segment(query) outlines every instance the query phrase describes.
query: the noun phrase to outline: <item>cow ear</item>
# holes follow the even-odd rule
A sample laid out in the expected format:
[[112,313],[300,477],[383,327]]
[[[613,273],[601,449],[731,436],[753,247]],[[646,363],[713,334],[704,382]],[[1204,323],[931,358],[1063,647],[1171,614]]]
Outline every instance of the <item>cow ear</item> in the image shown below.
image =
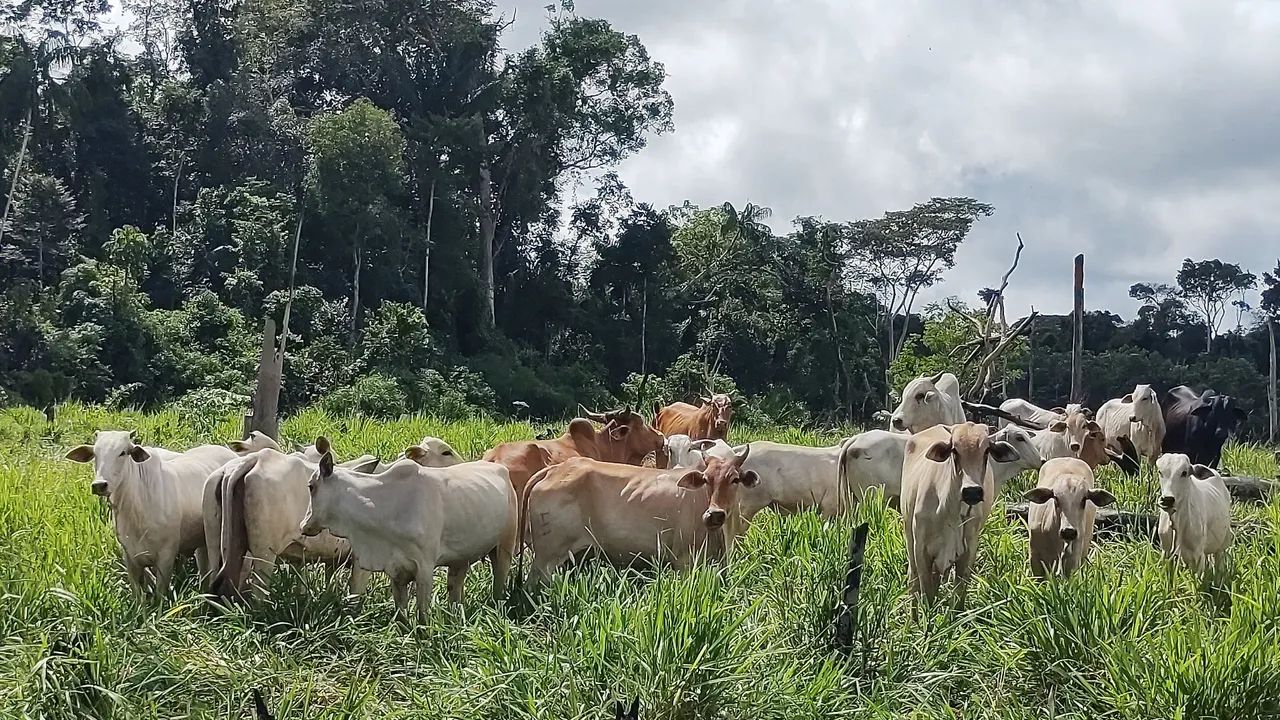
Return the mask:
[[66,459],[81,463],[86,463],[92,461],[94,457],[94,450],[92,446],[86,445],[80,445],[70,450],[66,455]]
[[237,453],[246,453],[250,450],[250,446],[245,441],[233,441],[227,444],[230,449]]
[[924,399],[925,402],[931,402],[937,394],[936,391],[929,390],[931,391],[926,391]]
[[705,396],[701,396],[700,399],[703,405],[708,405],[712,403],[712,398]]
[[1091,433],[1101,432],[1101,427],[1097,422],[1090,420],[1085,426],[1087,431]]
[[332,453],[326,451],[321,456],[319,464],[319,474],[323,479],[332,475],[334,470],[334,459]]
[[1121,398],[1121,403],[1128,404],[1132,404],[1134,400],[1133,399],[1133,394],[1129,393]]
[[1062,407],[1055,407],[1050,410],[1051,414],[1052,413],[1060,415],[1066,415],[1067,413],[1066,409]]
[[151,456],[149,452],[143,447],[139,445],[135,445],[130,449],[129,454],[132,460],[137,463],[142,463],[148,460]]
[[630,430],[630,427],[626,425],[618,425],[609,429],[609,434],[612,439],[620,441],[626,437]]
[[739,482],[743,487],[752,488],[756,487],[759,483],[759,475],[753,470],[746,470],[739,474]]
[[705,452],[715,446],[715,441],[708,439],[701,439],[691,443],[692,448],[701,452]]
[[1213,477],[1217,474],[1214,470],[1202,464],[1193,464],[1191,470],[1192,475],[1198,479],[1203,480]]
[[1056,421],[1048,427],[1048,431],[1055,433],[1060,433],[1065,432],[1068,428],[1067,423],[1063,421]]
[[318,453],[322,455],[330,453],[332,449],[330,441],[326,436],[320,435],[315,442],[315,447]]
[[1016,449],[1009,443],[1005,441],[998,441],[991,444],[989,449],[990,457],[997,462],[1004,463],[1016,462],[1019,459],[1019,455]]
[[1111,505],[1117,500],[1108,490],[1097,488],[1090,491],[1085,497],[1099,508]]
[[1053,492],[1050,488],[1040,487],[1036,487],[1028,490],[1022,496],[1024,500],[1031,503],[1040,504],[1045,503],[1054,498]]
[[416,462],[419,462],[427,456],[427,451],[421,446],[416,445],[406,448],[405,453],[405,457]]
[[1191,410],[1191,414],[1198,417],[1204,417],[1208,415],[1212,408],[1212,404],[1206,403],[1197,406]]
[[696,470],[690,470],[680,477],[677,483],[680,487],[691,489],[698,489],[706,485],[707,480],[703,472]]
[[951,457],[952,451],[952,446],[950,442],[944,441],[938,441],[931,445],[928,449],[925,454],[927,458],[935,462],[945,462]]

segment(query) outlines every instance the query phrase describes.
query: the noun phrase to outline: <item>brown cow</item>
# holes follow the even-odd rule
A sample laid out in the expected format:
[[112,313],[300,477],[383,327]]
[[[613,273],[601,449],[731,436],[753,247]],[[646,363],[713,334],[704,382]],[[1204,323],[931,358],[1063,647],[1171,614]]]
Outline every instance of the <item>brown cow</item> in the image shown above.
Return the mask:
[[720,560],[727,546],[721,531],[738,511],[738,487],[753,487],[760,479],[754,471],[740,469],[750,452],[750,446],[728,459],[708,457],[705,469],[683,468],[672,470],[633,467],[578,457],[538,472],[523,493],[520,514],[522,528],[536,556],[529,574],[530,591],[535,593],[555,569],[579,552],[593,547],[612,562],[622,565],[645,559],[667,562],[678,568],[687,568],[703,550]]
[[665,457],[664,437],[638,413],[626,409],[604,413],[591,413],[584,410],[586,416],[603,423],[603,427],[598,431],[589,419],[577,418],[571,421],[565,434],[553,440],[515,441],[500,444],[484,454],[483,460],[504,465],[509,471],[512,484],[519,497],[530,477],[543,468],[578,456],[622,464],[641,465],[652,452],[660,465]]
[[731,397],[726,394],[715,394],[710,397],[702,397],[702,406],[696,407],[687,403],[677,402],[666,406],[657,411],[654,424],[664,435],[684,434],[695,440],[707,439],[714,440],[726,440],[733,411]]

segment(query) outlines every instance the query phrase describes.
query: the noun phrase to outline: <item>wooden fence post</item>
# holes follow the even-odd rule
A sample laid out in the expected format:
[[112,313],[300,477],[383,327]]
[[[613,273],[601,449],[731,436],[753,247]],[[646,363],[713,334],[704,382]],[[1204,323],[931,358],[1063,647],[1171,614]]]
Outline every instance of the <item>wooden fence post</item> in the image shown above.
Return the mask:
[[849,556],[844,586],[835,613],[835,634],[834,643],[836,648],[846,652],[852,649],[854,636],[858,615],[858,602],[865,547],[870,525],[865,522],[853,528],[850,539]]
[[1070,401],[1076,403],[1083,402],[1082,369],[1084,294],[1084,254],[1078,254],[1074,261],[1074,295],[1073,334],[1071,364],[1071,378]]

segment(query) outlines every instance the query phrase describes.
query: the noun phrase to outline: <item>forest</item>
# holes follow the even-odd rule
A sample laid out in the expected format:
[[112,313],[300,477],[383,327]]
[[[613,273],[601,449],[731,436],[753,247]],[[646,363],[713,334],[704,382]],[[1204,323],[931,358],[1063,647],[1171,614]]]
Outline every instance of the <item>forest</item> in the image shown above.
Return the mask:
[[[1070,385],[1071,317],[1037,316],[1001,357],[997,382],[969,377],[972,325],[994,315],[1007,330],[999,288],[921,308],[918,297],[942,279],[973,226],[999,209],[968,197],[935,197],[870,218],[796,217],[786,233],[773,230],[768,207],[733,199],[716,206],[655,207],[631,195],[614,170],[654,137],[672,130],[674,100],[664,88],[665,71],[637,36],[576,13],[570,1],[547,7],[548,27],[535,46],[514,51],[502,45],[507,22],[487,0],[373,1],[126,0],[126,26],[112,26],[109,0],[21,0],[0,10],[0,177],[5,198],[0,243],[0,402],[45,407],[69,400],[139,408],[169,405],[219,416],[249,404],[265,318],[287,332],[281,409],[289,414],[311,406],[384,418],[416,411],[441,417],[564,417],[579,403],[602,406],[626,400],[688,399],[712,390],[734,394],[744,419],[803,425],[867,421],[911,375],[949,367],[983,395],[1020,394],[1051,406],[1066,401]],[[1140,381],[1163,389],[1183,383],[1237,396],[1249,414],[1245,435],[1267,436],[1267,373],[1274,354],[1273,323],[1280,318],[1280,268],[1243,268],[1214,259],[1187,259],[1176,276],[1133,285],[1137,317],[1090,309],[1084,319],[1085,398],[1095,405]],[[644,373],[655,375],[644,398],[634,397]]]

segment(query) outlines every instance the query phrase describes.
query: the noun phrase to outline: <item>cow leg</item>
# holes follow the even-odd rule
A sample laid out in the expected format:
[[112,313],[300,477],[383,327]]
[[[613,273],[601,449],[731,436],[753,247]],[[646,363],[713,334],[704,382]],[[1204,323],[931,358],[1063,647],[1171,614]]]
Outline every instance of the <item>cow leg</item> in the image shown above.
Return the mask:
[[506,590],[512,559],[511,548],[504,543],[495,548],[489,555],[492,569],[492,595],[496,607],[501,608],[504,604],[506,597]]
[[122,550],[122,559],[126,572],[126,576],[135,599],[135,601],[142,602],[144,595],[144,585],[146,581],[146,575],[145,568],[140,564],[130,558],[127,552]]
[[[415,583],[418,625],[426,625],[428,616],[434,593],[434,564],[429,565],[420,565],[417,574]],[[459,601],[462,591],[459,587]],[[449,570],[452,576],[452,569]]]
[[957,610],[963,610],[966,603],[968,586],[970,578],[973,558],[970,553],[963,553],[957,558],[954,569],[954,574],[956,582],[956,601],[955,606]]
[[250,602],[255,602],[263,597],[268,591],[278,557],[275,552],[268,551],[250,554],[245,564],[246,580],[241,586],[246,588]]
[[355,597],[357,610],[361,604],[371,578],[370,571],[362,569],[352,563],[350,570],[350,574],[348,582],[348,595]]
[[194,554],[197,567],[199,581],[198,585],[203,589],[207,577],[211,574],[209,554],[204,546],[195,550]]
[[170,594],[173,569],[176,559],[176,549],[165,547],[158,552],[156,562],[153,568],[155,575],[155,594],[157,598],[167,598]]
[[465,579],[470,568],[470,563],[459,563],[448,567],[447,582],[447,593],[449,604],[454,608],[461,608],[463,599],[465,584]]
[[407,606],[409,591],[409,580],[402,575],[398,574],[394,574],[390,576],[391,584],[391,589],[395,606],[395,612],[393,620],[400,620],[408,624]]

